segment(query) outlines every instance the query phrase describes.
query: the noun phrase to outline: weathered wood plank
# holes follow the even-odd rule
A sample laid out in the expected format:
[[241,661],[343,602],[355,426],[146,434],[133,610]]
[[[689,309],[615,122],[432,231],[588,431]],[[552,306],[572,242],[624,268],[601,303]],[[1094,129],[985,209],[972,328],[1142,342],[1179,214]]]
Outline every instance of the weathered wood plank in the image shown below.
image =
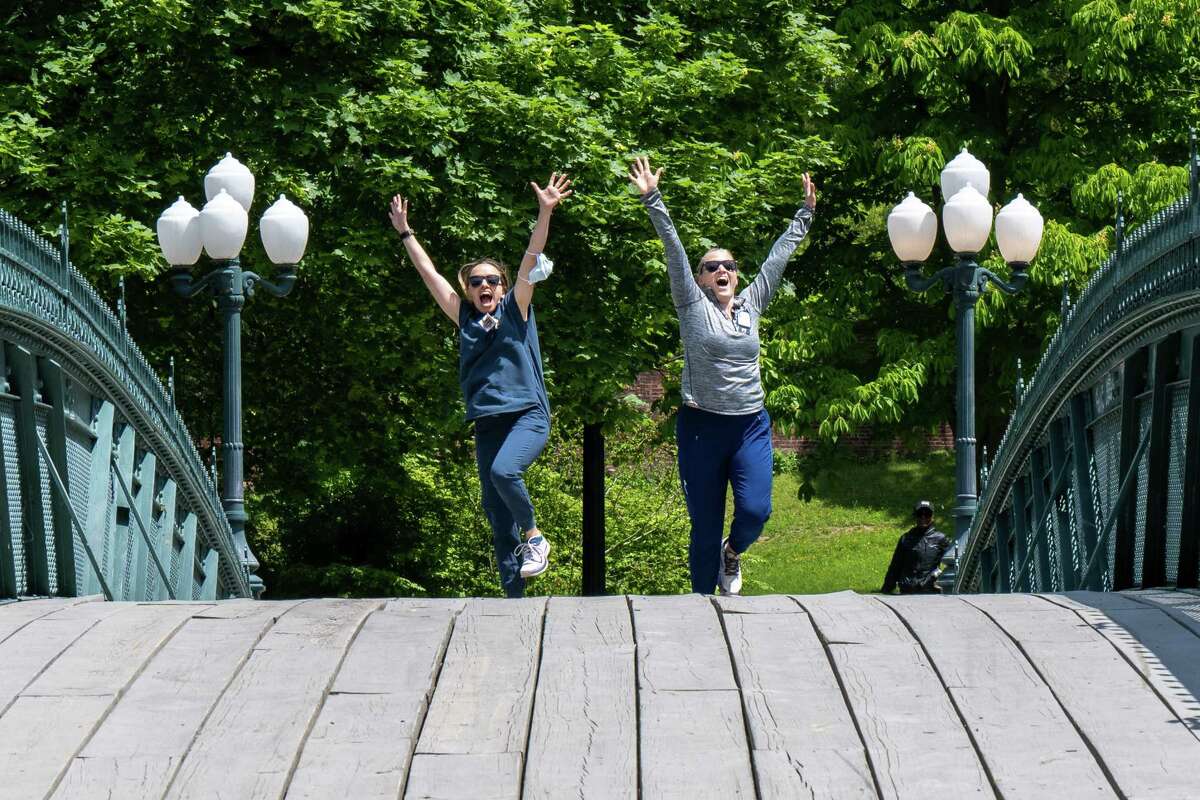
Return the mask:
[[424,716],[454,623],[454,606],[406,606],[389,603],[384,609],[374,612],[367,620],[348,653],[319,716],[306,742],[287,793],[287,798],[399,798]]
[[552,598],[548,605],[542,647],[542,654],[529,743],[528,762],[535,767],[526,772],[523,796],[527,798],[583,797],[630,798],[637,797],[637,705],[635,648],[628,601],[624,597]]
[[33,621],[75,604],[85,601],[80,598],[47,598],[43,599],[3,603],[0,607],[0,643]]
[[58,800],[161,798],[200,725],[261,637],[296,602],[255,604],[252,613],[227,618],[192,616],[151,660],[72,762],[53,796]]
[[[97,622],[62,653],[16,699],[0,719],[0,775],[4,776],[4,788],[14,797],[42,797],[49,793],[76,753],[147,660],[183,623],[195,608],[183,605],[164,607],[141,605],[123,610]],[[40,621],[24,630],[31,630],[53,623]],[[87,610],[86,604],[66,611]],[[29,739],[38,743],[35,749],[30,749]],[[47,731],[47,718],[53,721]]]
[[712,599],[723,614],[805,614],[804,610],[790,597],[786,595],[738,595],[734,596],[714,596]]
[[744,716],[739,692],[726,690],[680,691],[667,690],[651,691],[644,690],[640,692],[641,712],[641,792],[643,797],[688,799],[700,797],[754,798],[755,790],[746,738]]
[[736,691],[737,685],[732,669],[731,658],[716,611],[709,598],[694,594],[674,596],[650,597],[635,596],[631,598],[638,649],[638,676],[640,689],[650,691],[673,690],[700,691]]
[[1103,636],[1077,616],[1038,597],[1017,595],[982,595],[963,598],[992,617],[1023,649],[1106,767],[1122,793],[1128,797],[1190,797],[1195,795],[1195,765],[1200,762],[1200,741],[1187,732],[1179,720]]
[[708,598],[697,595],[669,597],[631,597],[638,654],[638,679],[640,722],[641,795],[645,797],[692,798],[706,796],[731,798],[756,796],[741,699],[731,665],[731,658],[715,607]]
[[1110,642],[1143,677],[1192,733],[1200,738],[1200,659],[1200,637],[1159,608],[1113,594],[1083,592],[1062,596],[1047,596],[1046,600],[1072,610]]
[[[546,601],[543,597],[518,600],[479,599],[469,601],[457,619],[434,694],[423,725],[411,769],[414,778],[436,775],[430,761],[448,754],[489,757],[454,759],[455,785],[468,793],[462,796],[516,797],[520,790],[520,766],[528,735],[537,673]],[[438,796],[445,789],[439,784],[428,784],[423,779],[409,782],[405,797]],[[518,766],[510,770],[513,757]]]
[[31,601],[13,606],[49,604],[41,608],[51,608],[51,613],[39,616],[16,630],[0,644],[0,716],[23,690],[39,676],[45,668],[76,640],[103,619],[132,608],[130,604],[93,602],[80,605],[70,604],[57,605],[57,601]]
[[522,766],[521,754],[516,752],[471,754],[420,754],[413,762],[405,797],[414,800],[478,800],[483,797],[492,800],[518,800]]
[[[792,605],[788,613],[722,612],[743,698],[760,795],[764,798],[824,797],[829,798],[877,797],[866,753],[828,659],[807,615],[790,598],[781,598]],[[721,598],[720,606],[747,609],[759,604],[743,604],[736,598]],[[786,606],[766,601],[761,607]]]
[[977,745],[999,791],[1006,798],[1043,798],[1061,794],[1063,787],[1071,787],[1071,797],[1116,797],[1113,789],[1084,742],[1039,675],[1012,641],[982,612],[957,597],[908,597],[887,598],[886,602],[902,616],[921,641],[972,732]]
[[366,615],[383,604],[378,601],[321,600],[305,602],[283,615],[261,640],[221,696],[192,743],[165,796],[171,798],[277,798],[282,794],[307,731],[316,716],[347,648]]
[[810,615],[817,630],[827,646],[862,734],[884,797],[994,797],[994,792],[978,756],[942,684],[915,639],[896,616],[876,600],[846,592],[797,598]]

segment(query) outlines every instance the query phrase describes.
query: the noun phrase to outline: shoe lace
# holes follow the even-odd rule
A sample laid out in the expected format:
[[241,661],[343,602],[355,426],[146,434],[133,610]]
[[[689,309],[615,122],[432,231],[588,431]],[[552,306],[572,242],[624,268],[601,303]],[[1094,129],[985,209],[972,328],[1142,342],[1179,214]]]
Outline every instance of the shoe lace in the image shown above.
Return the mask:
[[737,575],[740,567],[740,555],[730,549],[726,548],[724,555],[724,573],[729,576]]
[[515,548],[514,553],[519,559],[524,560],[526,556],[536,555],[536,551],[532,545],[527,542],[522,542]]

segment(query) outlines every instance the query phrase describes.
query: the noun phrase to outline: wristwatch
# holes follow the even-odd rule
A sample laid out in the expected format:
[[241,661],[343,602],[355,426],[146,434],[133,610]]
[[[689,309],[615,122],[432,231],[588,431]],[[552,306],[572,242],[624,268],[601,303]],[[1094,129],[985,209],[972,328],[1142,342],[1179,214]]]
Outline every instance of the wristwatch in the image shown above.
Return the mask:
[[400,240],[403,241],[412,236],[414,232],[410,229],[406,229],[406,230],[400,233],[399,236]]

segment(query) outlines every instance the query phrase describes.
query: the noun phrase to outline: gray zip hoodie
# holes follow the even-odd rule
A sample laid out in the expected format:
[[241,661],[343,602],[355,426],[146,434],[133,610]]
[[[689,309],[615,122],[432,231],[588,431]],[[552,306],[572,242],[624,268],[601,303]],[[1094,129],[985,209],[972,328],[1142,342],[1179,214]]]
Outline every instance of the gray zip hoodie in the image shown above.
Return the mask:
[[685,360],[682,382],[682,401],[686,405],[719,414],[738,415],[755,413],[763,408],[764,398],[759,365],[759,319],[778,287],[787,261],[809,231],[814,211],[806,205],[800,208],[786,230],[774,243],[755,280],[734,298],[731,319],[726,318],[711,290],[700,288],[693,276],[687,256],[659,192],[657,188],[643,196],[642,200],[664,245],[673,301],[679,317]]

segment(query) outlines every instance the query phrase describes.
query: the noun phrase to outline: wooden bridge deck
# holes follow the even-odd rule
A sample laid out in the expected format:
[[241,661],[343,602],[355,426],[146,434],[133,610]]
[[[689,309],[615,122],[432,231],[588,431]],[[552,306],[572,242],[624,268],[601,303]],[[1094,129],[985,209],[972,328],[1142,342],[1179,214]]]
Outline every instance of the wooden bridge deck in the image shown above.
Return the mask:
[[473,798],[1127,797],[1180,798],[1200,795],[1200,595],[1153,591],[1139,593],[882,598],[845,593],[821,596],[734,598],[676,597],[260,602],[126,604],[67,600],[39,600],[0,605],[0,798]]

